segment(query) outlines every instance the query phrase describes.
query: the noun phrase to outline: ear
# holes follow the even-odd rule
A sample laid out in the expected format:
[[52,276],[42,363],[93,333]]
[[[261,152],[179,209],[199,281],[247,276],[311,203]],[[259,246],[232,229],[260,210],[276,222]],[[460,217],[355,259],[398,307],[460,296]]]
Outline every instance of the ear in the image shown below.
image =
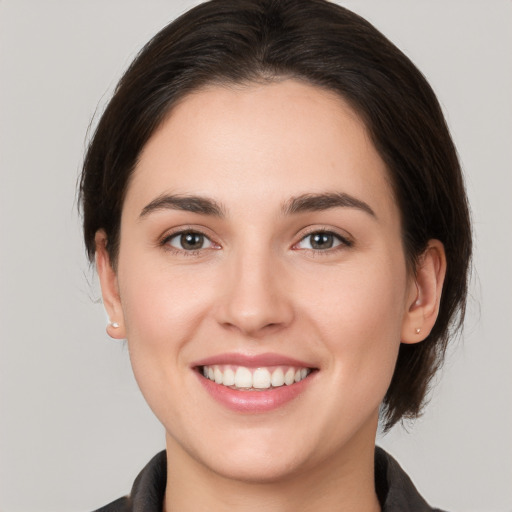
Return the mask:
[[110,321],[106,329],[109,336],[116,339],[125,339],[126,333],[124,319],[119,292],[118,285],[117,275],[111,263],[107,248],[107,234],[102,230],[98,230],[95,235],[95,257],[97,272],[99,277],[102,293],[103,303]]
[[443,244],[438,240],[433,239],[428,242],[427,247],[418,260],[415,277],[411,282],[411,291],[408,298],[408,309],[405,314],[402,329],[401,341],[407,344],[416,343],[422,341],[430,334],[438,315],[442,290],[446,272],[446,257]]

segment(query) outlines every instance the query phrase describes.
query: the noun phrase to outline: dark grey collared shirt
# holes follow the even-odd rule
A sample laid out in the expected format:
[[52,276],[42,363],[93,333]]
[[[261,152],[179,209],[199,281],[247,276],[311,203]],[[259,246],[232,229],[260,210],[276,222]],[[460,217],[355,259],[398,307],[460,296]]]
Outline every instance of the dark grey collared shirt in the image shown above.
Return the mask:
[[[375,457],[375,480],[377,493],[383,512],[443,512],[438,509],[430,507],[420,495],[410,479],[394,458],[393,458],[382,449],[376,446]],[[94,512],[162,512],[165,492],[167,471],[166,464],[166,452],[162,451],[153,458],[139,474],[134,483],[130,496],[119,499]]]

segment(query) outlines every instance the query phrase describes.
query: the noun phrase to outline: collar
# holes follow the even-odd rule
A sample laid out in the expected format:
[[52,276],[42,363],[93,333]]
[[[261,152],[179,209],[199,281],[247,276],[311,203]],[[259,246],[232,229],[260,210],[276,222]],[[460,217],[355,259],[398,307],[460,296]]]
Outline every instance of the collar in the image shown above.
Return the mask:
[[[418,492],[410,479],[395,459],[381,448],[376,446],[375,455],[375,480],[376,490],[381,506],[382,512],[443,512],[429,506]],[[109,505],[97,510],[96,512],[162,512],[164,500],[167,475],[167,467],[166,454],[165,450],[156,455],[139,474],[134,482],[130,496],[119,499]]]

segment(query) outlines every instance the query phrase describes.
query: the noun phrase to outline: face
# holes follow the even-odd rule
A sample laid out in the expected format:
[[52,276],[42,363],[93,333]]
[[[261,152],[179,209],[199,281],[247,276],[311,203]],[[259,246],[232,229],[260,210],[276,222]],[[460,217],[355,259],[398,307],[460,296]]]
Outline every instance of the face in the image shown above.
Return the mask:
[[287,80],[269,85],[207,88],[190,95],[179,103],[144,148],[130,184],[122,211],[119,254],[112,311],[128,341],[134,373],[146,400],[167,430],[168,452],[231,478],[266,481],[337,463],[373,445],[380,404],[390,383],[402,334],[417,293],[416,283],[408,276],[401,239],[401,220],[384,164],[372,144],[361,120],[340,97],[304,83]]

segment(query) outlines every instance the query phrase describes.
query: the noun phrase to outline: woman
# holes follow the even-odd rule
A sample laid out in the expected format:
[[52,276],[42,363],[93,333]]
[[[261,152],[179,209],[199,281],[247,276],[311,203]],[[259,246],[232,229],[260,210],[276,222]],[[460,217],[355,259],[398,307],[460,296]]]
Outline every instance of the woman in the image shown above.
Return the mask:
[[449,335],[463,319],[471,245],[469,216],[460,166],[437,100],[423,77],[407,58],[368,23],[347,10],[321,0],[297,1],[216,0],[196,7],[165,28],[148,43],[124,75],[96,130],[85,159],[81,185],[86,248],[96,263],[112,338],[127,339],[134,373],[145,399],[166,429],[166,451],[154,458],[136,480],[131,495],[100,510],[254,510],[263,506],[267,510],[431,510],[392,457],[374,446],[380,416],[385,428],[420,414],[429,382],[442,361]]

